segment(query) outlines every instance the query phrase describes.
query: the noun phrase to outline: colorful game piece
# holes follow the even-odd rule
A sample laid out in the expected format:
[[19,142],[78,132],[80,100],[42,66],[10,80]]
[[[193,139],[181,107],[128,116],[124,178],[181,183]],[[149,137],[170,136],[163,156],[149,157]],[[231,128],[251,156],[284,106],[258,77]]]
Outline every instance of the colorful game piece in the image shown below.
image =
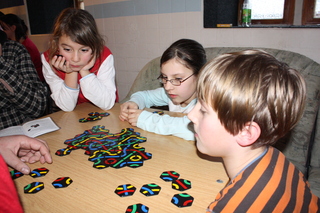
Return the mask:
[[147,213],[149,212],[149,208],[146,206],[140,203],[138,204],[136,204],[128,206],[125,213]]
[[146,184],[141,187],[140,192],[146,196],[151,196],[158,195],[160,193],[161,187],[158,185],[154,183],[150,183],[152,184]]
[[38,192],[42,190],[43,188],[44,190],[44,183],[42,182],[33,182],[29,184],[24,187],[24,193],[29,194],[33,194]]
[[88,121],[87,120],[86,118],[80,118],[79,121],[80,123],[84,123]]
[[79,122],[84,123],[84,122],[93,121],[100,120],[103,118],[100,116],[90,116],[86,118],[83,118],[79,119]]
[[165,113],[162,111],[154,111],[153,113],[155,114],[162,115]]
[[104,112],[100,113],[98,112],[92,112],[87,115],[92,116],[97,116],[106,117],[111,114],[108,114],[110,113]]
[[179,179],[172,181],[172,188],[180,191],[184,191],[190,189],[191,187],[191,182],[188,180],[182,179]]
[[167,182],[174,181],[172,180],[177,180],[179,178],[180,174],[174,171],[166,171],[164,172],[160,175],[160,177],[161,179]]
[[80,118],[79,121],[80,123],[84,123],[89,121],[93,121],[100,120],[103,118],[101,117],[105,117],[111,114],[107,113],[107,112],[98,113],[100,112],[92,112],[88,114],[90,116],[86,118]]
[[23,176],[24,174],[21,172],[17,170],[14,170],[10,171],[10,174],[13,180]]
[[175,194],[172,198],[171,203],[172,203],[178,207],[187,207],[192,205],[194,200],[194,198],[188,194],[186,193],[182,193],[178,194]]
[[31,171],[30,176],[34,178],[39,177],[45,176],[49,171],[47,168],[41,167],[43,168],[33,169],[35,170]]
[[136,190],[136,187],[132,186],[134,185],[128,184],[123,184],[125,185],[120,185],[116,188],[115,193],[121,197],[125,197],[130,196],[134,194]]
[[58,178],[52,182],[52,185],[56,188],[64,188],[69,186],[73,181],[71,178],[67,177],[62,177]]
[[106,112],[103,112],[98,114],[102,117],[106,117],[110,115],[110,114]]
[[134,168],[138,167],[143,166],[144,161],[152,158],[152,153],[145,152],[145,148],[140,146],[139,143],[145,142],[147,138],[140,136],[139,132],[134,132],[134,129],[130,128],[122,129],[120,133],[112,134],[103,126],[99,125],[91,127],[92,129],[87,130],[71,139],[66,140],[64,143],[67,147],[56,151],[56,155],[60,156],[64,156],[70,154],[73,150],[80,149],[85,149],[85,154],[89,156],[88,160],[93,162],[93,167],[99,169],[103,169],[108,167],[117,168],[129,167]]
[[60,149],[55,152],[56,155],[61,156],[69,155],[71,153],[71,149],[67,148],[62,148],[64,149]]
[[87,114],[90,116],[100,116],[100,113],[98,112],[92,112]]

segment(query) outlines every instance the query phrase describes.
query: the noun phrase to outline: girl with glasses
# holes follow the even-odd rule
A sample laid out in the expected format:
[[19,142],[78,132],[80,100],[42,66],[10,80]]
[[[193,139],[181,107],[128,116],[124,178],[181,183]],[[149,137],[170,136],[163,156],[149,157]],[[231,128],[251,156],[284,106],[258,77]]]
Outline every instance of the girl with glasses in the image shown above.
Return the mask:
[[142,129],[159,134],[166,135],[174,135],[189,140],[194,140],[194,136],[192,131],[187,128],[190,121],[187,116],[179,117],[172,117],[168,115],[161,115],[143,110],[145,108],[149,108],[152,106],[168,106],[169,111],[184,113],[186,114],[192,110],[196,103],[196,84],[199,71],[206,62],[206,54],[202,45],[195,41],[190,39],[180,39],[172,44],[163,54],[160,60],[161,73],[158,79],[164,86],[154,90],[140,91],[135,93],[131,96],[129,101],[121,105],[121,111],[119,116],[120,120],[129,122],[132,126],[136,126]]

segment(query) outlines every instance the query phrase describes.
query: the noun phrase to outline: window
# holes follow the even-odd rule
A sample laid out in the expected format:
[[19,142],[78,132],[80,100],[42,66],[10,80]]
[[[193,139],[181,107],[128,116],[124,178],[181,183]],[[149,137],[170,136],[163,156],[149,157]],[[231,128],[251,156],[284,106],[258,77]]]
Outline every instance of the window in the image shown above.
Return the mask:
[[319,24],[320,24],[320,0],[304,0],[303,5],[303,6],[302,25]]
[[[294,22],[295,2],[299,0],[270,0],[266,1],[256,0],[249,0],[251,6],[252,12],[251,19],[252,25],[293,25]],[[311,25],[320,24],[320,0],[303,0],[303,8],[295,8],[302,12],[302,16],[301,25]],[[242,17],[241,11],[244,0],[239,0],[239,8],[238,21],[241,25],[241,15]],[[297,21],[300,22],[300,20]]]
[[[256,0],[250,0],[251,9],[252,9],[251,19],[252,25],[292,25],[293,23],[294,11],[295,0],[270,0],[266,1]],[[244,0],[240,0],[239,3],[239,10],[238,20],[240,24],[241,22],[241,18],[242,16],[241,11]]]
[[[251,27],[296,27],[301,27],[320,28],[320,0],[248,0],[252,6],[251,17]],[[203,0],[204,10],[204,28],[227,27],[238,27],[242,26],[242,7],[244,0]]]

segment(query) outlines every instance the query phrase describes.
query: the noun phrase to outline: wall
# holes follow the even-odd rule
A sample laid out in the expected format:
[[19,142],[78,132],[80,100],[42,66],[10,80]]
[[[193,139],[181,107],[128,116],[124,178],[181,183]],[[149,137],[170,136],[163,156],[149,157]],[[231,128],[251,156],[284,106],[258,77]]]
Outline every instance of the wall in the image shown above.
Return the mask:
[[119,89],[120,99],[124,98],[129,90],[136,76],[143,66],[150,60],[160,55],[171,43],[180,38],[189,38],[197,40],[205,47],[230,47],[234,46],[253,47],[265,47],[282,49],[300,53],[307,56],[320,63],[320,29],[307,29],[261,28],[239,29],[235,28],[231,29],[207,29],[203,28],[203,15],[202,0],[112,0],[85,0],[85,9],[89,10],[95,17],[100,30],[108,39],[107,45],[112,51],[115,56],[115,60],[117,75],[117,84]]
[[[120,96],[120,100],[124,98],[129,90],[137,74],[146,63],[152,59],[161,55],[164,50],[173,42],[181,38],[189,38],[194,39],[201,43],[205,47],[231,47],[235,46],[246,47],[264,47],[288,50],[305,55],[320,63],[320,29],[310,28],[253,28],[245,29],[241,28],[221,29],[207,29],[203,28],[203,6],[202,0],[84,0],[85,8],[93,14],[95,18],[100,31],[105,37],[107,41],[107,45],[111,50],[115,56],[116,78]],[[35,41],[42,51],[46,49],[47,36],[32,37],[30,38]]]
[[[30,38],[36,45],[41,53],[48,49],[48,41],[50,37],[49,33],[44,35],[31,35]],[[28,19],[27,15],[26,8],[25,6],[15,6],[17,7],[12,7],[0,9],[0,11],[4,13],[5,14],[12,13],[17,15],[24,20],[27,25],[28,25]]]

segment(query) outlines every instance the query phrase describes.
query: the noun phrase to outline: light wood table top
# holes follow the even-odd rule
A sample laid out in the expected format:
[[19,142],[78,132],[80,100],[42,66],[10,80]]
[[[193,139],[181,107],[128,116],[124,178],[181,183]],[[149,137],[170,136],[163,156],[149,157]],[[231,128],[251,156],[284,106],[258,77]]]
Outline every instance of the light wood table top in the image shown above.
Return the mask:
[[[66,147],[64,141],[72,138],[97,125],[103,125],[113,133],[119,133],[124,128],[132,128],[127,122],[119,121],[119,104],[115,105],[112,109],[107,111],[110,115],[97,121],[82,123],[78,122],[80,118],[87,117],[89,112],[103,112],[102,110],[88,103],[85,103],[77,106],[73,112],[66,112],[60,111],[49,115],[61,129],[38,137],[49,143],[53,160],[52,164],[35,163],[30,165],[31,169],[46,167],[50,171],[45,177],[34,178],[26,175],[14,180],[24,209],[26,213],[47,212],[97,212],[124,213],[129,205],[140,203],[146,205],[151,213],[161,212],[165,213],[180,212],[205,212],[206,208],[228,181],[228,178],[221,162],[217,159],[209,159],[198,153],[194,142],[184,140],[174,136],[165,136],[152,133],[134,127],[135,131],[147,138],[146,142],[139,144],[148,152],[152,154],[152,159],[146,160],[143,166],[136,168],[123,167],[119,169],[111,168],[99,169],[93,168],[93,162],[88,161],[88,155],[84,155],[84,149],[75,150],[66,156],[58,156],[54,153],[59,149]],[[170,182],[163,181],[160,176],[163,171],[175,171],[180,174],[180,178],[191,181],[192,188],[183,192],[173,189]],[[172,196],[179,193],[187,193],[194,197],[193,205],[189,207],[179,208],[171,203]],[[125,184],[131,184],[136,187],[136,191],[131,197],[120,197],[114,192],[117,186]],[[162,187],[159,195],[148,197],[139,192],[142,186],[151,183],[157,184]],[[44,182],[45,188],[36,194],[24,194],[23,187],[35,181]],[[70,177],[74,182],[66,188],[57,189],[52,186],[52,182],[59,177]]]

